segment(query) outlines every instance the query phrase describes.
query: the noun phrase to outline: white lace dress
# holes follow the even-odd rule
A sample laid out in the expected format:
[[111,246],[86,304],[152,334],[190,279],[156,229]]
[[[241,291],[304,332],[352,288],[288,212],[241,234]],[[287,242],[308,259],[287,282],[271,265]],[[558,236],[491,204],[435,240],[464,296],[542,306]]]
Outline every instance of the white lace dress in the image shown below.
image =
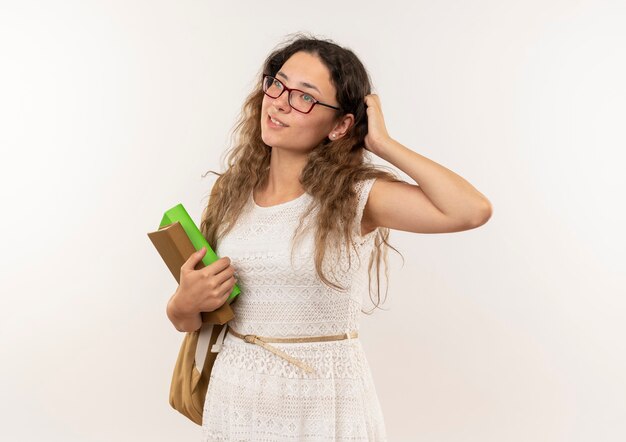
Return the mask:
[[[202,431],[203,441],[385,441],[386,437],[383,416],[369,367],[359,338],[314,343],[274,343],[270,344],[311,366],[315,372],[309,373],[264,348],[227,333],[214,365],[204,407]],[[216,251],[219,257],[228,256],[236,270],[242,294],[232,306],[236,317],[229,323],[238,333],[272,337],[315,336],[340,334],[359,329],[359,319],[364,300],[369,300],[368,281],[368,263],[377,229],[364,236],[360,235],[362,213],[374,179],[357,183],[359,199],[354,229],[357,251],[351,250],[352,268],[348,271],[348,261],[344,253],[339,264],[326,257],[324,266],[326,277],[348,288],[345,292],[335,291],[320,281],[315,269],[312,231],[308,230],[294,251],[292,263],[290,259],[292,237],[301,214],[306,211],[315,215],[316,207],[311,210],[313,198],[306,193],[296,199],[270,207],[259,207],[251,196],[235,227],[217,244]]]

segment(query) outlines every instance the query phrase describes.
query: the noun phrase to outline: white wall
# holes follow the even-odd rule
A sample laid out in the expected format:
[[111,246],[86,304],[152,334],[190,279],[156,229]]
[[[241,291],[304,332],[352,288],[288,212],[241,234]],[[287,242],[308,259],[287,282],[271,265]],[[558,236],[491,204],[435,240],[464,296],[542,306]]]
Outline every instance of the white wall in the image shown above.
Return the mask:
[[289,32],[310,31],[352,48],[369,68],[392,136],[403,144],[460,174],[490,199],[495,210],[490,221],[479,229],[451,234],[424,235],[393,231],[390,240],[405,256],[405,265],[392,250],[389,310],[363,317],[362,337],[384,410],[390,441],[560,442],[621,441],[626,439],[625,257],[624,156],[626,5],[617,1],[500,0],[462,1],[309,2],[107,1],[19,1],[0,3],[0,131],[3,234],[0,291],[0,439],[14,441],[199,441],[201,430],[168,406],[169,379],[182,336],[168,321],[164,307],[176,285],[145,233],[157,228],[163,211],[181,201],[198,221],[215,178],[200,178],[206,170],[218,168],[235,118],[267,53]]

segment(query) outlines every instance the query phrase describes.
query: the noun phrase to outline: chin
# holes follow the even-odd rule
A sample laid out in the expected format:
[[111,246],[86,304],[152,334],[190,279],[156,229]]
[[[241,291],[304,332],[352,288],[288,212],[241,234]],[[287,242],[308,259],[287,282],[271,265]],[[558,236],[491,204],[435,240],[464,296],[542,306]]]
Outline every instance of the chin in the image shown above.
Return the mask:
[[261,137],[262,140],[266,145],[271,146],[272,146],[273,142],[272,137],[268,137],[267,135],[263,133],[263,131],[262,130]]

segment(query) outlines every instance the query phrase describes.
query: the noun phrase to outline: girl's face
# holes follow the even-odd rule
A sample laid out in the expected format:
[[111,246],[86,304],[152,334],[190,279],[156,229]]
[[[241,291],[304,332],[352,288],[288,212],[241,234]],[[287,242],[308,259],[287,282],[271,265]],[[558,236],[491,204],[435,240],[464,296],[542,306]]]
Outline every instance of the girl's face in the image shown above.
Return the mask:
[[[288,93],[286,89],[277,99],[264,95],[262,104],[261,125],[261,133],[264,143],[271,147],[282,148],[303,152],[308,152],[316,146],[334,130],[340,135],[345,132],[345,128],[336,120],[338,111],[318,104],[307,114],[292,109],[288,102]],[[286,87],[302,90],[319,101],[339,108],[336,98],[336,91],[331,82],[329,71],[319,58],[315,55],[304,52],[297,52],[289,58],[275,75]],[[280,121],[284,126],[276,125],[270,121],[270,117]]]

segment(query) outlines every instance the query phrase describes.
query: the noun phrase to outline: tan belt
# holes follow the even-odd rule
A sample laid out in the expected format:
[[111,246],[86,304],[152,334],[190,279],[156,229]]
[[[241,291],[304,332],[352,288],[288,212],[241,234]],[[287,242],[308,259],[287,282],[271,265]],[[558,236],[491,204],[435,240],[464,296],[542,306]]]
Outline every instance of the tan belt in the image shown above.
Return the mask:
[[244,335],[229,327],[228,331],[235,336],[242,339],[246,342],[258,345],[270,351],[280,357],[310,373],[314,371],[309,365],[299,360],[294,358],[275,347],[268,344],[268,342],[277,343],[298,343],[315,342],[334,341],[348,339],[352,339],[358,337],[358,331],[347,332],[337,335],[315,336],[283,338],[278,338],[264,337],[250,334]]

